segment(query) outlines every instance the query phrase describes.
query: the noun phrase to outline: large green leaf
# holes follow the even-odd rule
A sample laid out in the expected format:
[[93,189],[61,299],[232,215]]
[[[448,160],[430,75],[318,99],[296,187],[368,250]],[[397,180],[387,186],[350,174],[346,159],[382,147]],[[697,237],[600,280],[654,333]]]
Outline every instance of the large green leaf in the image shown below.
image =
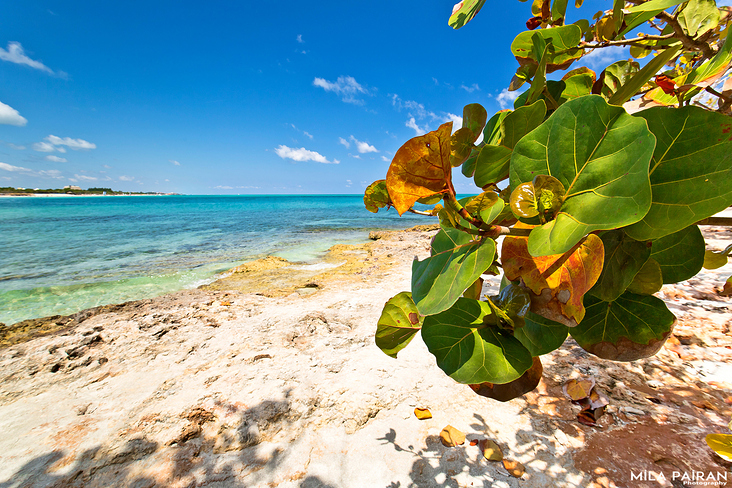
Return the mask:
[[629,13],[624,16],[626,26],[619,34],[623,35],[649,20],[662,11],[684,2],[685,0],[652,0],[647,2],[635,5],[628,9]]
[[648,176],[648,166],[656,140],[642,121],[627,114],[622,108],[609,105],[601,96],[591,95],[570,100],[557,109],[547,121],[520,141],[514,149],[511,161],[510,176],[511,188],[530,181],[540,174],[552,175],[566,187],[565,199],[556,219],[533,230],[529,239],[529,252],[534,256],[562,254],[570,249],[591,231],[612,229],[632,224],[642,219],[650,207],[651,191]]
[[[548,109],[553,110],[567,101],[571,99],[590,94],[595,80],[595,74],[587,68],[579,68],[569,72],[559,81],[548,80],[546,83],[547,90],[551,99],[548,98],[546,94],[542,94],[540,99],[546,101]],[[525,105],[529,95],[528,90],[517,97],[514,106],[517,108]]]
[[569,327],[545,318],[530,311],[524,318],[524,326],[514,330],[514,336],[525,346],[532,356],[538,356],[546,354],[560,347],[568,336]]
[[489,184],[501,181],[508,175],[511,151],[519,140],[542,123],[546,114],[546,104],[542,99],[530,105],[521,107],[511,112],[504,113],[499,117],[494,116],[489,123],[496,121],[498,137],[494,136],[495,128],[491,127],[491,141],[482,148],[475,165],[474,180],[476,185],[482,188]]
[[697,225],[693,225],[686,228],[656,240],[652,241],[651,257],[659,263],[663,279],[663,283],[668,284],[675,283],[686,280],[696,275],[701,269],[703,265],[705,252],[705,241]]
[[641,295],[652,295],[661,289],[663,284],[662,272],[659,263],[652,258],[649,258],[635,276],[633,282],[628,286],[627,291],[633,293]]
[[422,333],[423,339],[429,350],[436,358],[438,366],[447,374],[460,383],[471,384],[488,382],[495,383],[507,383],[518,378],[532,366],[532,357],[528,350],[514,337],[486,324],[485,318],[491,314],[491,308],[487,303],[467,298],[460,298],[450,309],[425,318]]
[[377,324],[375,339],[376,344],[383,352],[391,357],[396,358],[399,351],[406,347],[422,326],[422,317],[420,316],[409,292],[401,292],[389,300],[385,305]]
[[487,0],[462,0],[458,3],[454,5],[453,11],[447,23],[454,29],[459,29],[462,27],[474,18],[480,10],[486,1]]
[[720,12],[714,0],[689,0],[687,4],[682,9],[678,17],[679,24],[682,28],[689,36],[694,37],[716,27],[719,23],[720,17]]
[[673,59],[681,48],[681,42],[669,47],[657,55],[651,60],[639,71],[624,84],[609,98],[608,103],[615,105],[622,105],[627,102],[640,91],[645,84],[654,76],[672,59]]
[[632,282],[635,276],[651,255],[651,250],[647,243],[634,240],[625,234],[622,229],[616,229],[604,233],[600,236],[603,242],[605,255],[603,269],[599,279],[589,293],[601,299],[609,302],[618,298]]
[[552,46],[552,50],[547,59],[546,72],[550,73],[558,69],[565,69],[574,61],[582,56],[584,50],[576,48],[580,42],[582,34],[581,30],[577,25],[572,24],[564,26],[542,29],[535,31],[524,31],[515,38],[511,45],[511,50],[521,65],[538,65],[542,55],[537,56],[532,38],[536,34],[540,35],[548,45]]
[[485,108],[481,105],[477,103],[473,103],[465,106],[463,110],[463,120],[462,127],[467,128],[475,135],[471,142],[475,142],[483,131],[487,120],[487,113]]
[[412,288],[413,298],[421,315],[432,315],[450,308],[468,287],[484,272],[492,265],[495,256],[496,244],[492,239],[473,240],[471,235],[458,230],[446,228],[440,231],[433,240],[431,256],[421,261],[415,260],[412,267]]
[[638,240],[655,239],[675,232],[727,208],[732,202],[732,122],[727,116],[692,106],[686,106],[680,109],[657,107],[639,112],[637,116],[646,119],[649,128],[658,139],[650,166],[650,178],[652,190],[652,205],[642,221],[627,228],[627,234]]
[[631,361],[650,356],[658,352],[671,332],[676,319],[661,299],[648,295],[638,295],[627,292],[614,301],[607,302],[589,295],[585,296],[586,315],[580,325],[571,330],[571,335],[583,349],[602,358],[621,361]]

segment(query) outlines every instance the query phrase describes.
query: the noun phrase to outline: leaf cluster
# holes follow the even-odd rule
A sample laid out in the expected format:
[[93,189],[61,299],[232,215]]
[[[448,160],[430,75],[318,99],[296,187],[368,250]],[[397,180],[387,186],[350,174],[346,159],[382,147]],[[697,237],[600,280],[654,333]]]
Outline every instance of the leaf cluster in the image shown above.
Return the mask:
[[[534,389],[541,375],[540,356],[560,347],[569,334],[586,350],[604,359],[630,361],[655,354],[670,335],[677,318],[655,294],[666,284],[687,280],[706,267],[712,269],[726,264],[732,245],[721,252],[708,251],[697,223],[732,205],[732,122],[729,118],[732,83],[724,78],[732,64],[732,43],[727,35],[731,13],[711,0],[613,1],[613,8],[569,24],[567,0],[533,0],[526,31],[516,36],[510,47],[519,65],[508,89],[528,88],[516,98],[513,110],[503,110],[490,117],[482,106],[472,103],[463,109],[463,126],[454,131],[451,122],[406,142],[396,153],[385,178],[368,187],[363,199],[370,212],[393,206],[399,214],[413,210],[416,202],[435,206],[427,214],[438,215],[441,229],[432,241],[430,257],[413,261],[411,291],[398,294],[387,303],[376,330],[376,344],[393,358],[419,332],[440,368],[456,381],[471,385],[478,394],[504,401]],[[570,69],[572,65],[595,49],[629,45],[633,59],[614,62],[598,73],[584,67]],[[449,23],[460,29],[476,15],[486,0],[465,0],[456,5]],[[473,180],[478,190],[475,196],[458,199],[451,179],[454,167]],[[496,296],[482,296],[482,276],[503,271],[502,291]],[[558,70],[569,70],[558,82],[546,76]],[[715,104],[699,98],[702,93],[714,95]],[[731,293],[729,280],[721,293]],[[500,248],[495,239],[505,236]],[[641,34],[641,27],[655,33]]]

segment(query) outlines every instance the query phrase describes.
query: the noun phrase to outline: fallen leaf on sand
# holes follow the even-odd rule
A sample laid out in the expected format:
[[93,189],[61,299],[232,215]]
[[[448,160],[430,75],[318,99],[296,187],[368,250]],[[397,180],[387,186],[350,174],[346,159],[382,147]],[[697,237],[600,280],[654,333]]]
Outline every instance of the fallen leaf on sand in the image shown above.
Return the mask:
[[503,459],[503,464],[504,468],[508,471],[510,475],[517,478],[521,478],[525,472],[525,467],[520,463],[516,461],[506,460],[508,459]]
[[485,458],[490,461],[501,461],[503,458],[503,454],[499,446],[493,441],[489,439],[484,439],[480,441],[479,446]]
[[454,447],[458,445],[462,445],[465,441],[465,434],[448,424],[440,433],[440,438],[443,445],[447,447]]
[[414,411],[414,415],[420,420],[424,420],[431,419],[432,415],[429,409],[423,408],[415,408]]
[[576,402],[588,397],[595,385],[595,379],[590,377],[591,378],[574,379],[567,381],[563,386],[563,392],[569,399]]

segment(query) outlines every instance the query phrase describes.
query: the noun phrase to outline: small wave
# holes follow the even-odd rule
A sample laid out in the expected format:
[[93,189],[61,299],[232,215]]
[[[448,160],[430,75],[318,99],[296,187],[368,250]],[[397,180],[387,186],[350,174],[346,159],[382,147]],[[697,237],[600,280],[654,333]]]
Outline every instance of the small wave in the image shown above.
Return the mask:
[[301,270],[315,271],[319,270],[330,269],[342,266],[347,263],[345,261],[338,263],[319,263],[304,265],[293,266],[292,269]]

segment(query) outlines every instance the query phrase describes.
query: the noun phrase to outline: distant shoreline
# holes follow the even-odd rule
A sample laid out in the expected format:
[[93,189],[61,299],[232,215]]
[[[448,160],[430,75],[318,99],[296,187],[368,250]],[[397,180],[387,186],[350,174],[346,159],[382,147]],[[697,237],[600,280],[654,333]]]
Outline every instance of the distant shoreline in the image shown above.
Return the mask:
[[138,193],[126,194],[110,194],[106,195],[96,194],[78,194],[56,193],[20,193],[16,194],[0,194],[0,198],[15,198],[38,197],[117,197],[134,196],[138,197],[151,196],[183,196],[180,194],[165,194],[161,193],[157,194],[142,194]]

